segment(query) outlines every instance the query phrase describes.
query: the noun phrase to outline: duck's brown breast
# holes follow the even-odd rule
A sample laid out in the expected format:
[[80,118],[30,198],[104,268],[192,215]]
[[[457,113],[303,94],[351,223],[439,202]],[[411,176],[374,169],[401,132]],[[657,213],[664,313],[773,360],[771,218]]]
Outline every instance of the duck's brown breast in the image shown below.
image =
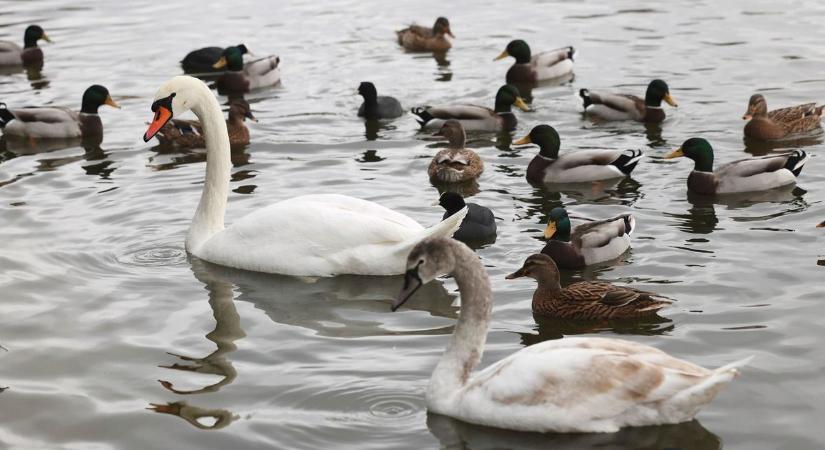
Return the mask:
[[708,195],[712,195],[716,193],[718,183],[716,178],[712,172],[691,171],[687,181],[688,189],[693,192]]
[[758,117],[751,120],[745,125],[744,130],[745,136],[762,140],[773,140],[780,139],[786,136],[787,132],[784,127],[766,117]]
[[37,65],[43,63],[44,56],[42,50],[38,47],[33,47],[24,49],[21,54],[22,64],[26,66]]
[[642,121],[648,123],[660,123],[664,121],[666,117],[665,111],[661,108],[655,108],[645,107],[645,110]]
[[551,257],[560,269],[580,269],[586,266],[584,258],[572,244],[556,240],[549,240],[540,252]]
[[530,64],[513,64],[508,71],[506,75],[506,79],[507,83],[535,83],[537,80],[537,73]]

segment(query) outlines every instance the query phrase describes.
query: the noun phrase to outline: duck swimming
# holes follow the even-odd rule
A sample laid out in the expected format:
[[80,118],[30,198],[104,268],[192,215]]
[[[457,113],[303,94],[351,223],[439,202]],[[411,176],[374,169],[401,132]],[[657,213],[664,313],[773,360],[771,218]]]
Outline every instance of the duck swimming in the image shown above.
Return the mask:
[[506,82],[511,84],[524,83],[535,83],[541,81],[559,78],[571,74],[573,70],[573,59],[575,52],[573,47],[569,46],[533,55],[528,44],[522,40],[512,40],[506,48],[495,60],[499,60],[511,56],[516,60],[506,74]]
[[515,106],[525,111],[529,111],[529,107],[520,96],[518,89],[514,86],[509,84],[501,87],[496,94],[495,105],[494,109],[468,104],[460,104],[431,107],[419,107],[412,110],[422,128],[440,128],[446,120],[458,120],[466,130],[475,131],[513,131],[517,124],[517,119],[510,107]]
[[[226,48],[213,46],[211,47],[206,47],[192,51],[185,56],[180,62],[185,74],[204,74],[219,73],[223,71],[222,69],[213,67],[226,52]],[[243,55],[248,53],[248,48],[243,43],[232,47],[237,48],[239,52]]]
[[279,56],[267,56],[244,64],[242,51],[237,47],[229,47],[224,50],[222,55],[213,66],[216,69],[225,69],[224,73],[217,78],[215,84],[219,93],[229,95],[241,95],[256,89],[274,86],[280,83],[280,72],[279,68],[280,60]]
[[[199,121],[194,120],[172,119],[165,124],[158,132],[156,136],[161,145],[170,145],[182,148],[203,148],[205,144],[203,129]],[[249,145],[249,131],[244,122],[247,118],[257,123],[257,121],[250,109],[248,102],[243,99],[239,98],[231,100],[226,123],[230,145]]]
[[668,85],[662,80],[656,79],[649,83],[644,100],[634,95],[628,94],[616,94],[592,92],[587,89],[580,89],[580,96],[583,100],[585,112],[592,117],[607,121],[613,121],[632,120],[649,123],[659,123],[665,120],[665,113],[661,106],[662,100],[674,107],[678,106],[669,91]]
[[0,41],[0,67],[9,66],[33,66],[42,65],[44,57],[42,50],[36,43],[41,39],[47,42],[52,42],[51,40],[41,27],[37,25],[29,25],[24,32],[24,47],[22,48],[16,43],[9,41]]
[[612,260],[618,258],[630,248],[630,235],[635,227],[635,218],[630,214],[623,214],[607,219],[583,223],[571,229],[570,219],[567,212],[564,208],[558,207],[551,210],[544,236],[548,240],[541,252],[551,257],[559,268],[566,269],[580,269],[590,265]]
[[768,111],[766,101],[761,94],[755,94],[750,98],[748,108],[742,120],[749,120],[743,129],[746,137],[767,141],[780,139],[820,129],[824,105],[818,106],[814,102],[805,104]]
[[438,152],[433,158],[428,168],[428,173],[431,180],[449,183],[461,183],[477,179],[483,171],[484,167],[482,159],[475,151],[465,148],[466,134],[460,122],[456,120],[447,120],[435,135],[447,138],[449,147]]
[[408,51],[427,51],[442,52],[450,49],[452,44],[445,36],[455,37],[451,31],[449,20],[444,17],[438,17],[435,22],[432,28],[429,28],[417,25],[412,25],[396,32],[398,43]]

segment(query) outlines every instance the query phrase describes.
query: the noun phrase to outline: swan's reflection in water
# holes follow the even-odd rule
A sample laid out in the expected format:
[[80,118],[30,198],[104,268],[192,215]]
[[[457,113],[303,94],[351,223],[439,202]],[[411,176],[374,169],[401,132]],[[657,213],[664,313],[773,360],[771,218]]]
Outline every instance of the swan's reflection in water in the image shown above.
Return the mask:
[[681,424],[647,427],[625,428],[615,433],[599,433],[549,434],[509,431],[469,424],[441,415],[428,413],[427,420],[428,429],[440,442],[441,450],[528,450],[532,449],[573,450],[585,450],[589,449],[610,450],[643,449],[714,450],[722,449],[722,443],[719,437],[706,429],[696,420]]

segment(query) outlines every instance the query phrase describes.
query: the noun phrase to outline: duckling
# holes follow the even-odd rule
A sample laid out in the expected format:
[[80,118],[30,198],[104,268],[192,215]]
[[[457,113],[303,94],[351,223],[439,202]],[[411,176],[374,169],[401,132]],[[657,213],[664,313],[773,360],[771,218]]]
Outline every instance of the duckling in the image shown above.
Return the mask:
[[448,35],[453,38],[456,38],[451,31],[448,19],[444,17],[438,17],[432,28],[428,28],[417,25],[412,25],[404,29],[396,31],[396,33],[399,45],[410,51],[429,51],[442,52],[451,49],[451,42],[445,37]]
[[378,96],[377,91],[373,83],[369,82],[361,82],[358,89],[358,94],[364,98],[364,101],[359,108],[357,116],[372,120],[399,118],[403,113],[403,108],[398,100],[389,96]]
[[[678,107],[677,103],[671,95],[667,84],[663,80],[657,79],[649,83],[644,100],[629,94],[612,94],[591,92],[587,89],[581,89],[579,93],[583,100],[584,109],[590,116],[609,121],[632,120],[649,123],[659,123],[665,120],[665,114],[660,104],[663,100],[671,106]],[[594,106],[588,109],[592,105]]]
[[[219,47],[206,47],[192,51],[185,56],[180,62],[185,74],[216,73],[222,72],[222,70],[214,67],[224,53],[226,49]],[[248,49],[243,43],[235,46],[242,55],[248,53]]]
[[225,72],[216,80],[215,84],[219,93],[231,95],[243,94],[259,88],[274,86],[280,82],[279,57],[275,56],[264,57],[244,64],[242,51],[237,47],[228,47],[213,67],[217,69],[227,68]]
[[[172,145],[182,148],[204,148],[205,144],[202,127],[199,121],[193,120],[172,119],[164,125],[156,135],[161,145]],[[231,101],[228,112],[228,118],[226,122],[230,145],[249,145],[249,131],[244,122],[245,118],[258,122],[252,113],[246,100],[238,98]]]
[[24,47],[21,49],[19,45],[10,41],[0,41],[0,67],[7,66],[17,66],[21,65],[28,66],[41,65],[43,62],[43,51],[38,47],[37,42],[41,39],[47,42],[51,42],[51,40],[41,27],[37,25],[29,25],[24,32]]
[[510,109],[514,105],[524,111],[529,111],[529,107],[520,96],[518,89],[512,85],[508,84],[501,87],[496,94],[495,109],[466,104],[460,104],[444,106],[413,108],[412,113],[419,117],[417,120],[422,128],[437,128],[442,126],[446,120],[454,119],[460,121],[464,129],[474,131],[511,131],[515,129],[517,124],[517,119]]
[[514,145],[537,144],[540,148],[539,154],[535,156],[528,166],[526,176],[531,183],[568,183],[587,182],[617,178],[628,176],[634,169],[643,155],[640,150],[582,150],[563,154],[559,157],[560,139],[556,130],[551,125],[538,125],[532,129],[528,135],[514,142]]
[[798,150],[788,153],[737,160],[726,164],[714,171],[713,166],[714,154],[710,143],[702,138],[690,138],[683,143],[681,147],[666,155],[666,159],[685,157],[692,159],[696,163],[687,180],[688,190],[705,195],[762,191],[793,184],[810,157],[804,151]]
[[438,201],[433,204],[442,206],[446,210],[442,219],[444,220],[460,211],[466,206],[468,211],[459,228],[453,235],[453,238],[463,242],[478,242],[495,240],[497,228],[494,215],[491,210],[487,208],[474,203],[466,203],[462,196],[455,192],[447,191],[442,193]]
[[558,207],[550,211],[549,220],[543,236],[549,240],[541,252],[551,257],[559,268],[566,269],[580,269],[586,266],[616,259],[630,248],[630,240],[629,236],[635,228],[635,219],[630,213],[622,214],[608,219],[580,224],[571,230],[570,220],[567,212],[564,208]]
[[506,82],[511,84],[522,83],[535,83],[539,81],[558,78],[573,73],[573,59],[575,52],[574,48],[570,46],[532,55],[529,45],[524,40],[512,40],[495,60],[499,60],[511,56],[517,61],[511,66],[506,75]]
[[744,133],[746,137],[762,140],[776,140],[797,134],[808,132],[820,128],[820,123],[825,105],[819,106],[814,103],[810,103],[768,111],[766,100],[759,94],[755,94],[750,98],[748,108],[742,119],[750,121],[744,126]]
[[440,151],[434,156],[427,170],[431,180],[449,183],[460,183],[476,179],[483,171],[483,161],[477,153],[464,147],[466,140],[466,134],[460,121],[454,120],[447,120],[435,135],[448,138],[448,148]]
[[560,274],[557,266],[551,257],[544,254],[533,254],[526,259],[522,268],[504,278],[509,280],[527,276],[538,281],[538,286],[533,295],[532,306],[533,312],[540,315],[580,320],[605,319],[625,319],[655,316],[660,309],[671,304],[671,300],[654,293],[621,286],[616,286],[608,282],[600,281],[585,281],[574,283],[564,288],[560,286]]
[[104,87],[99,85],[92,85],[83,93],[81,110],[77,112],[65,107],[27,107],[13,110],[7,109],[5,103],[0,103],[0,127],[5,135],[12,136],[46,139],[92,138],[102,138],[103,128],[97,109],[104,104],[119,109],[120,107],[111,97],[108,90]]

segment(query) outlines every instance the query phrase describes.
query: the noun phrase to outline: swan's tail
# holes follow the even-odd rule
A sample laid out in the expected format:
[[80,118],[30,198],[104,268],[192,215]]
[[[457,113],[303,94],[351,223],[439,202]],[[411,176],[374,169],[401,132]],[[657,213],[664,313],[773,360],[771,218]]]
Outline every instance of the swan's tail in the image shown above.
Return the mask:
[[707,378],[695,385],[678,393],[672,398],[664,406],[668,412],[676,417],[681,421],[689,420],[695,416],[702,407],[706,405],[728,384],[738,375],[739,371],[738,369],[748,364],[754,356],[751,356],[715,369]]
[[433,226],[425,229],[413,236],[400,243],[397,251],[402,254],[404,261],[414,246],[426,238],[437,237],[441,237],[450,238],[457,231],[468,212],[468,208],[467,206]]

